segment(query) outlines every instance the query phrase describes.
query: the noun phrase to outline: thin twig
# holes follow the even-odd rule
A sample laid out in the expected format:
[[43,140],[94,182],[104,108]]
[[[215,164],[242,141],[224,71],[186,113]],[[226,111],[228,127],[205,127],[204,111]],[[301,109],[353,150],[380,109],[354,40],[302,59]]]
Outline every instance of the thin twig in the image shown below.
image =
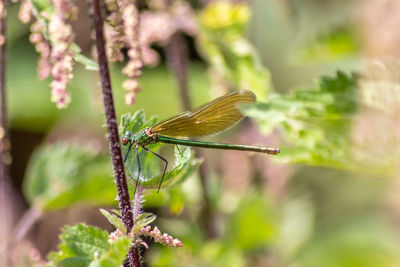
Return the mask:
[[0,265],[9,266],[11,263],[10,252],[12,249],[9,245],[12,237],[10,235],[12,232],[13,223],[15,212],[14,208],[12,188],[9,173],[9,165],[11,161],[10,150],[10,144],[7,119],[6,98],[6,69],[7,25],[7,14],[8,0],[1,0],[0,21],[0,222],[2,226],[0,230],[0,237],[1,241],[0,250],[0,256],[2,253],[6,257],[0,257]]
[[[118,192],[118,197],[122,218],[128,233],[133,228],[134,223],[129,194],[124,167],[118,132],[117,121],[114,107],[111,84],[107,58],[106,54],[103,22],[99,0],[90,0],[91,4],[92,10],[96,40],[96,46],[102,86],[103,98],[110,148],[113,165],[115,179]],[[140,253],[137,248],[133,247],[128,254],[129,266],[141,266],[141,262]]]
[[15,226],[14,237],[14,242],[19,242],[23,240],[23,239],[31,228],[35,223],[42,215],[42,211],[34,207],[31,207],[23,216],[19,221],[16,227]]
[[6,101],[6,68],[7,26],[7,12],[8,0],[1,0],[0,15],[0,187],[3,191],[6,187],[6,183],[9,183],[9,179],[8,166],[10,162],[10,156],[9,152],[10,148],[10,144],[8,132],[7,114]]
[[188,65],[187,46],[184,37],[180,32],[175,32],[170,38],[169,43],[166,48],[167,62],[176,79],[180,93],[182,104],[184,110],[190,110],[192,107],[189,94],[187,79]]

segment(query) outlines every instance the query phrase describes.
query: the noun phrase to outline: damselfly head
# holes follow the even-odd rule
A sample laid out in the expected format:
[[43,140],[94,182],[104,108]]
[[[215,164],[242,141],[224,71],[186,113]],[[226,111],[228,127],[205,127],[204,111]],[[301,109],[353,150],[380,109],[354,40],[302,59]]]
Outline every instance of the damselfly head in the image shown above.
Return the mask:
[[125,132],[121,140],[121,144],[124,145],[126,145],[130,142],[131,134],[128,130],[127,132]]
[[123,137],[121,141],[122,145],[126,145],[128,142],[128,138],[124,137]]

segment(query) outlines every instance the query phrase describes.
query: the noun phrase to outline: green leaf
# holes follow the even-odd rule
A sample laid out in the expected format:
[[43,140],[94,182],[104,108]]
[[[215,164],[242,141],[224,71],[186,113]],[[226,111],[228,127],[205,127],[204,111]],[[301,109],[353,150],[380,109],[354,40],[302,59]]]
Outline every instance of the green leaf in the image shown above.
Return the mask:
[[322,77],[319,83],[319,88],[297,90],[288,95],[273,95],[268,103],[260,103],[251,106],[249,105],[241,107],[245,114],[255,119],[260,127],[267,133],[271,132],[276,127],[280,129],[291,146],[281,147],[281,155],[273,158],[281,162],[303,163],[314,165],[320,165],[341,168],[349,168],[350,154],[350,149],[351,145],[348,136],[352,118],[357,109],[356,94],[357,87],[355,77],[339,72],[335,78]]
[[88,260],[97,258],[98,256],[106,253],[110,249],[111,245],[108,241],[108,233],[104,230],[94,227],[83,224],[78,224],[74,226],[65,226],[62,230],[60,237],[61,242],[59,246],[59,252],[53,253],[49,256],[52,261],[57,262],[69,258],[79,257],[88,259]]
[[234,246],[242,250],[254,250],[265,246],[272,243],[276,238],[278,234],[278,221],[271,205],[266,200],[265,196],[255,193],[251,195],[249,194],[246,198],[241,201],[238,207],[230,220],[226,233],[227,236],[226,243]]
[[364,217],[360,217],[356,220],[342,224],[338,227],[326,231],[322,231],[311,240],[302,250],[294,260],[298,266],[303,267],[317,266],[332,267],[340,266],[349,267],[373,267],[377,266],[384,267],[392,267],[397,266],[400,259],[400,250],[398,234],[391,224],[378,218],[378,215],[372,218]]
[[346,27],[343,26],[334,28],[328,32],[324,32],[315,39],[311,41],[304,44],[299,53],[298,57],[300,61],[313,62],[317,62],[335,60],[352,56],[354,56],[358,53],[360,49],[360,45],[355,37],[356,35],[355,31],[348,26]]
[[100,209],[100,211],[107,219],[116,229],[120,229],[123,233],[126,233],[126,227],[123,222],[121,216],[120,212],[116,210],[112,210],[113,213],[110,212],[104,209]]
[[185,194],[182,190],[181,186],[175,186],[168,191],[169,201],[168,200],[169,205],[169,209],[171,213],[176,215],[181,213],[184,207],[185,201]]
[[98,228],[82,224],[78,224],[74,226],[65,226],[62,230],[60,237],[61,242],[58,251],[54,252],[49,255],[50,265],[65,266],[100,266],[104,267],[109,266],[118,266],[123,263],[130,246],[130,240],[125,236],[119,236],[111,245],[109,242],[109,237],[107,232]]
[[43,210],[58,209],[78,203],[87,203],[95,205],[115,204],[115,185],[113,181],[111,166],[108,157],[95,151],[91,148],[76,144],[59,143],[54,145],[48,145],[40,148],[35,152],[31,158],[24,181],[24,191],[28,199],[36,208]]
[[231,83],[238,89],[245,89],[254,91],[260,101],[264,101],[270,88],[270,74],[260,62],[256,51],[251,44],[246,38],[246,25],[250,16],[250,12],[248,6],[244,4],[235,4],[218,1],[208,5],[202,11],[199,16],[200,30],[197,40],[204,56],[211,66],[213,73],[223,77]]
[[120,237],[112,244],[111,249],[101,256],[100,260],[99,260],[95,265],[93,261],[89,266],[97,266],[106,267],[121,266],[125,260],[127,254],[129,250],[131,241],[125,236],[121,236],[123,237]]
[[90,260],[88,258],[84,257],[69,257],[71,258],[67,258],[57,263],[56,267],[85,267],[89,265],[90,264]]
[[74,57],[75,61],[80,63],[85,66],[86,69],[89,70],[98,71],[99,69],[98,65],[96,62],[85,56],[81,53],[81,49],[80,48],[77,44],[73,43],[71,47],[72,51],[76,52]]
[[133,233],[135,233],[141,229],[142,228],[150,224],[156,219],[156,215],[152,214],[153,213],[143,212],[145,213],[141,213],[136,219],[135,224],[132,230]]
[[[191,149],[186,147],[181,147],[180,152],[176,150],[175,153],[175,160],[174,165],[167,170],[165,174],[162,187],[170,186],[187,178],[189,173],[190,173],[199,165],[199,161],[194,159]],[[141,168],[141,171],[139,179],[139,184],[146,188],[158,188],[160,182],[162,177],[163,168],[159,168],[162,163],[158,157],[139,148],[139,156]],[[136,133],[146,127],[150,127],[156,123],[155,118],[150,118],[150,120],[146,120],[144,113],[141,109],[133,115],[127,114],[123,114],[121,120],[120,133],[121,137],[127,130],[132,133]],[[134,185],[138,175],[138,162],[134,147],[133,145],[125,164],[127,174],[130,176],[133,183],[130,184],[130,190],[133,195]],[[153,144],[148,147],[157,154],[160,144]],[[121,147],[124,158],[128,149],[128,145]]]

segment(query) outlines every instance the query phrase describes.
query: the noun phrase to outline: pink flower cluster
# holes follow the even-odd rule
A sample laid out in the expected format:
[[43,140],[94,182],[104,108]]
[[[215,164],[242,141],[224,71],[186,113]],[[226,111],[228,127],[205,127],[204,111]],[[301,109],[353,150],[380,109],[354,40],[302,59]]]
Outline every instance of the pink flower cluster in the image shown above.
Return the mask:
[[171,236],[166,233],[162,234],[161,231],[155,226],[152,231],[150,226],[149,225],[144,227],[139,231],[139,235],[143,235],[146,236],[153,238],[155,242],[166,245],[166,246],[171,247],[182,247],[183,243],[179,240],[175,238],[175,239]]
[[31,31],[30,40],[35,46],[36,51],[39,53],[38,70],[38,75],[40,80],[44,80],[50,75],[52,66],[50,58],[51,50],[50,44],[46,38],[44,37],[43,32],[45,31],[45,27],[41,21],[36,21],[31,27]]
[[[38,20],[32,24],[31,29],[31,33],[29,38],[31,42],[35,45],[35,50],[39,53],[38,70],[38,76],[40,80],[44,80],[50,75],[51,69],[51,65],[50,58],[51,48],[48,40],[45,38],[43,33],[45,32],[46,28],[42,20]],[[32,7],[30,1],[25,0],[21,2],[20,9],[18,15],[19,19],[24,23],[29,23],[32,18]],[[46,16],[43,13],[42,16]]]
[[124,47],[128,48],[128,56],[129,60],[122,72],[129,78],[123,82],[123,87],[128,91],[125,97],[125,101],[128,105],[134,103],[136,97],[136,93],[140,90],[140,86],[137,80],[141,73],[141,69],[143,65],[154,66],[158,64],[159,60],[159,56],[156,51],[151,48],[152,44],[156,43],[164,45],[168,42],[170,37],[177,31],[182,31],[190,35],[197,33],[197,26],[194,13],[188,3],[180,1],[174,1],[170,6],[164,1],[158,1],[156,5],[150,6],[157,11],[146,11],[141,13],[140,16],[137,8],[133,2],[126,0],[106,0],[106,4],[107,8],[110,13],[106,20],[107,24],[105,27],[107,42],[107,53],[110,61],[123,61],[123,55],[120,50]]
[[32,17],[31,15],[32,7],[30,1],[26,0],[25,0],[21,2],[21,4],[18,15],[19,19],[24,23],[26,23],[30,22]]
[[139,13],[135,5],[131,2],[124,0],[122,14],[125,36],[125,42],[128,48],[128,56],[129,60],[126,66],[122,70],[124,74],[129,78],[123,82],[123,86],[128,92],[125,96],[125,102],[129,105],[134,103],[136,96],[136,94],[141,88],[137,80],[137,79],[141,74],[141,69],[143,65],[141,55],[140,47],[138,42],[139,36],[138,30],[139,20]]
[[134,3],[128,0],[106,0],[106,7],[110,13],[106,19],[105,32],[107,43],[107,55],[110,61],[123,61],[124,57],[121,51],[123,47],[128,47],[128,56],[129,60],[126,66],[123,68],[123,73],[129,78],[123,82],[123,87],[128,91],[125,97],[125,102],[129,105],[134,103],[136,97],[136,93],[141,89],[137,80],[137,79],[141,74],[141,69],[143,65],[138,40],[139,13]]
[[[147,250],[148,248],[148,244],[138,237],[139,236],[147,236],[153,238],[155,242],[165,245],[169,247],[182,247],[183,243],[179,240],[175,238],[175,239],[171,236],[166,233],[162,234],[160,230],[156,227],[154,227],[152,231],[150,227],[152,226],[148,225],[144,227],[138,232],[136,237],[134,243],[138,245],[143,245]],[[117,229],[109,235],[109,243],[113,244],[113,243],[121,236],[125,234],[119,229]],[[129,236],[133,237],[132,232]]]
[[115,243],[115,241],[121,236],[125,234],[119,229],[116,229],[115,231],[109,234],[109,238],[108,242],[111,244]]
[[68,19],[76,19],[77,13],[77,8],[69,0],[53,0],[54,13],[50,18],[48,29],[48,32],[53,44],[51,52],[51,56],[52,68],[51,72],[53,79],[51,83],[51,100],[56,103],[57,107],[62,108],[66,107],[70,101],[70,95],[66,88],[67,84],[72,77],[73,63],[73,58],[75,54],[71,49],[75,36],[70,25],[67,22]]
[[[127,91],[125,98],[126,104],[133,104],[137,93],[141,88],[138,81],[143,65],[156,66],[159,61],[159,55],[150,47],[155,43],[166,45],[171,37],[177,30],[193,36],[198,30],[194,13],[189,4],[183,1],[174,1],[170,3],[164,0],[149,1],[149,5],[152,11],[145,11],[140,14],[133,0],[105,0],[105,6],[109,13],[105,22],[106,47],[109,60],[113,62],[124,60],[123,48],[127,48],[128,62],[122,72],[128,77],[122,84]],[[66,107],[70,101],[70,95],[66,88],[67,84],[72,77],[72,72],[75,53],[72,48],[75,36],[68,21],[76,19],[78,10],[71,0],[52,0],[53,12],[37,14],[29,0],[21,0],[21,7],[19,13],[19,17],[25,24],[31,20],[32,14],[38,19],[32,26],[32,32],[30,39],[40,54],[39,63],[39,79],[45,79],[51,74],[53,78],[51,85],[51,99],[60,108]]]
[[[5,1],[1,1],[0,4],[0,16],[2,19],[6,19],[7,17],[7,9]],[[0,35],[0,46],[3,46],[5,44],[6,40],[5,36],[4,35]]]
[[106,18],[104,28],[106,39],[106,50],[108,59],[112,62],[117,62],[117,61],[121,62],[124,60],[124,56],[121,50],[124,46],[123,36],[124,32],[122,21],[122,15],[118,6],[118,0],[105,0],[106,7],[110,14]]
[[[38,70],[39,79],[43,80],[51,74],[53,78],[51,85],[51,100],[56,103],[57,107],[62,108],[66,107],[70,101],[70,95],[66,88],[67,84],[72,77],[73,59],[75,54],[72,50],[75,36],[70,25],[66,21],[76,19],[78,8],[69,0],[53,0],[52,2],[54,11],[50,18],[47,12],[41,12],[40,14],[36,14],[31,5],[30,1],[23,0],[19,12],[19,17],[22,22],[27,23],[31,20],[31,15],[34,14],[37,16],[37,20],[31,27],[30,41],[35,45],[35,49],[40,55],[38,66]],[[48,21],[48,27],[46,30],[46,22]],[[44,37],[46,32],[48,37]]]
[[158,54],[152,49],[149,47],[154,43],[165,45],[169,40],[169,39],[175,32],[180,31],[184,32],[189,35],[194,35],[197,31],[197,25],[194,13],[189,4],[181,1],[173,1],[172,5],[163,9],[156,11],[146,11],[141,13],[140,18],[140,37],[139,41],[142,51],[144,64],[152,66],[158,64],[159,58]]

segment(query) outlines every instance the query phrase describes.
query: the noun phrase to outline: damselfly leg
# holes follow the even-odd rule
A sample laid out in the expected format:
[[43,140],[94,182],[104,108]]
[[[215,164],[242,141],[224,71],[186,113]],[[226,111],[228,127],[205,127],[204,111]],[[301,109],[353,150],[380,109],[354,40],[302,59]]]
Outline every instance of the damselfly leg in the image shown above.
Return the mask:
[[165,175],[167,169],[168,163],[168,161],[164,158],[158,154],[148,149],[143,146],[141,147],[146,151],[151,153],[156,156],[163,161],[164,161],[165,165],[163,173],[162,178],[159,184],[158,191],[156,192],[159,192]]

